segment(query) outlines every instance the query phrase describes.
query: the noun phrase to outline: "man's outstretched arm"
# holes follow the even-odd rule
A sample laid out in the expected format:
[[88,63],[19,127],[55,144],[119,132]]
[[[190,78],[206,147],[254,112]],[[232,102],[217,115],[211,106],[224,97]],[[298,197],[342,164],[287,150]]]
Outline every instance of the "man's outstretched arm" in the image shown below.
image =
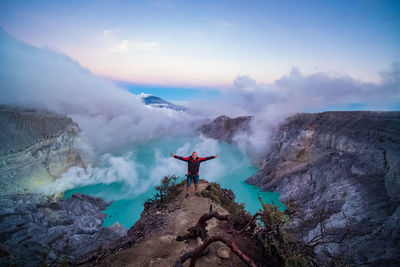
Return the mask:
[[172,153],[170,153],[171,156],[177,159],[184,161],[187,161],[185,162],[189,161],[189,157],[184,157],[178,156]]
[[213,155],[215,156],[203,157],[199,157],[200,162],[201,162],[217,158],[219,156],[217,155]]

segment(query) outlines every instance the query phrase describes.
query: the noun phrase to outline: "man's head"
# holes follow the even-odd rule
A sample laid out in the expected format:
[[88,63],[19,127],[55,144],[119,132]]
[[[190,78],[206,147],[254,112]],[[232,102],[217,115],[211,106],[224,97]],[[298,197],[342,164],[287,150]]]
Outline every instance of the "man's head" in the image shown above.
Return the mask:
[[192,158],[195,159],[197,158],[197,153],[196,152],[192,152]]

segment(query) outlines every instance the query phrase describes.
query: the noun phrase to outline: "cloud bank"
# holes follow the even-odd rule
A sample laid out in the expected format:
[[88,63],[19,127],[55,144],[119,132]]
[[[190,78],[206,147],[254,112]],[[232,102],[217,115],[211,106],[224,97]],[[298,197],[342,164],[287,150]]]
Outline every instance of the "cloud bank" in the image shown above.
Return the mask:
[[369,83],[358,81],[349,76],[333,77],[324,73],[318,73],[307,75],[301,73],[299,69],[293,68],[289,74],[282,77],[271,84],[259,83],[247,75],[239,76],[234,80],[232,88],[220,90],[220,98],[213,100],[207,100],[193,101],[191,104],[193,113],[211,117],[223,114],[232,117],[254,115],[251,124],[251,129],[247,132],[238,133],[234,139],[237,145],[246,152],[256,161],[268,151],[270,135],[284,119],[299,112],[317,112],[333,110],[354,110],[358,109],[369,110],[400,110],[400,63],[394,63],[388,72],[381,72],[381,83]]
[[268,147],[268,136],[285,118],[298,112],[311,111],[323,111],[335,109],[353,109],[352,105],[370,110],[392,110],[400,107],[400,63],[394,63],[389,71],[381,74],[381,80],[380,84],[370,83],[365,83],[355,80],[349,76],[331,77],[323,72],[304,76],[297,68],[293,68],[289,74],[277,80],[272,85],[261,84],[247,76],[238,76],[234,82],[233,93],[237,95],[233,99],[234,105],[230,108],[245,110],[244,115],[253,115],[250,133],[239,133],[235,138],[236,143],[255,158],[262,156]]
[[[147,143],[145,148],[147,153],[151,154],[152,159],[147,158],[139,153],[130,151],[119,155],[114,155],[107,153],[101,156],[96,165],[90,165],[86,168],[78,167],[72,167],[59,178],[52,182],[37,188],[37,192],[49,194],[56,194],[64,192],[71,189],[97,184],[103,184],[108,185],[117,183],[120,186],[116,189],[103,192],[99,192],[100,196],[110,201],[136,197],[157,186],[164,175],[175,175],[183,177],[187,172],[187,163],[170,157],[169,152],[175,153],[179,155],[188,156],[192,151],[196,151],[202,156],[208,156],[218,154],[223,149],[218,141],[208,138],[200,137],[193,139],[176,148],[176,151],[168,151],[169,140],[159,143],[157,147],[153,144]],[[206,163],[207,167],[201,169],[201,177],[214,181],[225,174],[229,170],[235,169],[229,165],[232,161],[211,160]],[[231,159],[233,155],[227,155],[224,157]]]
[[192,119],[189,115],[171,110],[153,108],[142,103],[141,97],[132,94],[124,89],[118,87],[109,81],[94,75],[67,56],[55,52],[47,49],[40,49],[21,42],[8,35],[0,27],[0,104],[19,106],[46,110],[70,116],[79,126],[84,134],[93,146],[98,155],[125,147],[131,143],[142,142],[167,135],[175,135],[189,133],[192,129],[187,126]]

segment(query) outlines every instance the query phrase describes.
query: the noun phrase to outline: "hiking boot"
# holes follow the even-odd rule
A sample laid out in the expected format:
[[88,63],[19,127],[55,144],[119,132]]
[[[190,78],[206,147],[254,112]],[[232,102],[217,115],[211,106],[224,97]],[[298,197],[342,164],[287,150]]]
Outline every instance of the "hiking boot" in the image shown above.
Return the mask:
[[186,194],[185,198],[188,198],[189,196],[189,194]]
[[195,192],[196,196],[200,197],[200,195],[197,191],[196,194]]

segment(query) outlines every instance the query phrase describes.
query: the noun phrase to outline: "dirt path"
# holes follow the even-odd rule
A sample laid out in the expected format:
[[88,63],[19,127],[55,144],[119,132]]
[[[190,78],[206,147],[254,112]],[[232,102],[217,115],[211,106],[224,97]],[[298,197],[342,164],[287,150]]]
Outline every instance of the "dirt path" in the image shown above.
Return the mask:
[[[192,192],[189,198],[185,198],[185,193],[183,190],[178,197],[178,201],[182,204],[181,208],[169,214],[165,214],[166,218],[169,222],[167,229],[161,229],[161,234],[152,237],[142,242],[137,246],[116,253],[103,260],[101,266],[136,266],[140,267],[151,266],[174,266],[177,259],[186,252],[194,249],[201,240],[187,242],[178,242],[174,239],[179,235],[183,235],[187,233],[187,229],[196,224],[201,215],[209,211],[211,203],[213,206],[213,211],[217,211],[221,214],[228,214],[225,210],[211,202],[209,199],[197,196]],[[217,250],[225,250],[226,246],[220,242],[216,242],[209,246],[210,250],[209,254],[198,259],[196,266],[225,266],[229,263],[229,259],[220,258],[217,254]],[[207,229],[210,236],[219,233],[225,233],[226,226],[225,222],[220,222],[215,219],[211,219],[208,223]],[[234,266],[245,266],[235,254],[231,260]],[[209,183],[202,181],[198,184],[201,192]],[[183,266],[189,266],[189,260]]]

